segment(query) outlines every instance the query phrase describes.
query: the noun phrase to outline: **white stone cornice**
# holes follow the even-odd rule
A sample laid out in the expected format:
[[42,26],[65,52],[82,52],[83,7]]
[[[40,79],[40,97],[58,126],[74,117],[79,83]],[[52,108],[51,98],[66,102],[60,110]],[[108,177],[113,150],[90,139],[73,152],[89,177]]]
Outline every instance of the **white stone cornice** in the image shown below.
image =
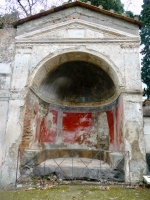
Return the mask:
[[[31,46],[35,44],[51,44],[51,43],[55,44],[60,43],[58,44],[63,43],[63,44],[66,43],[72,43],[70,44],[75,43],[112,43],[116,44],[124,42],[128,42],[130,43],[134,42],[137,43],[138,46],[140,41],[138,37],[136,38],[104,38],[96,39],[98,38],[87,39],[89,38],[85,39],[83,38],[77,39],[73,38],[69,39],[68,38],[64,39],[54,39],[56,38],[48,39],[41,39],[43,40],[35,39],[20,39],[15,42],[18,44],[24,44],[22,43],[30,44]],[[122,45],[122,48],[126,48],[126,45]]]

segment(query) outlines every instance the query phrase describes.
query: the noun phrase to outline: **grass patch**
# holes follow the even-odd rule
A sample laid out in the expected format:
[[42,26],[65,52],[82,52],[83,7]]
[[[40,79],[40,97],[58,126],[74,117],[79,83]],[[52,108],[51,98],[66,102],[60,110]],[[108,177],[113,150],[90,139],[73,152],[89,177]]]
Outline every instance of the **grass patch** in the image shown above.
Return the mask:
[[112,186],[107,190],[103,190],[97,185],[61,185],[63,186],[58,186],[45,190],[31,190],[27,191],[23,190],[7,191],[0,191],[0,200],[52,200],[73,200],[71,199],[78,200],[107,200],[149,200],[150,198],[150,189],[139,188],[135,189],[129,189],[124,187],[118,186]]

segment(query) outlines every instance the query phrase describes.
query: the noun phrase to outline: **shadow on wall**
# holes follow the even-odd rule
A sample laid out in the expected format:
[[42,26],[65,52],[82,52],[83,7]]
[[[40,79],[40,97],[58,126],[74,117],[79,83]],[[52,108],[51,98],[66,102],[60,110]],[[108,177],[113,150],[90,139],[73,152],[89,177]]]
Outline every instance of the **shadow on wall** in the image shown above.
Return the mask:
[[103,101],[108,99],[114,95],[116,91],[114,83],[105,71],[99,67],[95,66],[94,64],[82,61],[71,61],[73,62],[68,62],[61,65],[57,68],[50,72],[44,80],[40,88],[40,92],[45,99],[51,99],[57,101],[74,102],[72,103],[78,102],[82,103],[87,102],[98,102]]

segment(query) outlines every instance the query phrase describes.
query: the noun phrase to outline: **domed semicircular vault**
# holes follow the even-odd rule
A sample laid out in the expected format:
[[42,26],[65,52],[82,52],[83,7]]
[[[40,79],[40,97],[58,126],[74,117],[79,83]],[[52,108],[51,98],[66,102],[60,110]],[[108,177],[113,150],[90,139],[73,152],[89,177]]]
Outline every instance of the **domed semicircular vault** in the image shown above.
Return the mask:
[[115,86],[113,82],[106,72],[102,69],[91,63],[83,61],[73,61],[62,64],[58,67],[49,73],[41,85],[40,90],[41,95],[49,102],[52,100],[60,102],[71,102],[76,103],[74,102],[81,103],[102,102],[109,99],[110,98],[114,95],[116,90]]

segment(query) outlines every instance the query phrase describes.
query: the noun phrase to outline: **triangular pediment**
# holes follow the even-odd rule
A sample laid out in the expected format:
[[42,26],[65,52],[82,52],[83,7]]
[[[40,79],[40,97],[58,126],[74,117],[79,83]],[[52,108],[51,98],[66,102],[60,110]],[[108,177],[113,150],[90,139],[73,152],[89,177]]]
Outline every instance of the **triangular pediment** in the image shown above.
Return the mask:
[[106,38],[119,38],[136,37],[138,37],[132,34],[131,34],[121,31],[105,26],[99,25],[85,21],[77,19],[73,19],[71,20],[54,25],[48,26],[44,28],[41,28],[35,31],[29,32],[31,33],[26,33],[16,37],[16,40],[21,40],[19,39],[28,40],[36,40],[55,39],[61,39],[79,38],[90,39]]

